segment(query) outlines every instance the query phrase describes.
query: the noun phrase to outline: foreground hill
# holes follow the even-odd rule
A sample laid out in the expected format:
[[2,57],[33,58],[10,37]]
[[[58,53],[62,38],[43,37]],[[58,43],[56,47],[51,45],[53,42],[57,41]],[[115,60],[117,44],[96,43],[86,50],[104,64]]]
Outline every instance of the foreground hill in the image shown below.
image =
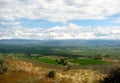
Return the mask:
[[[26,59],[20,59],[16,57],[12,57],[10,56],[5,58],[5,63],[9,70],[4,74],[2,75],[0,75],[0,83],[57,83],[55,82],[60,83],[99,83],[99,81],[103,79],[106,75],[101,73],[98,71],[87,69],[80,69],[66,71],[62,69],[65,67],[61,67],[57,69],[51,68],[46,67],[41,65],[42,64],[37,65],[39,64],[33,61],[30,61]],[[56,76],[54,78],[46,77],[46,76],[50,70],[54,70],[56,72]]]

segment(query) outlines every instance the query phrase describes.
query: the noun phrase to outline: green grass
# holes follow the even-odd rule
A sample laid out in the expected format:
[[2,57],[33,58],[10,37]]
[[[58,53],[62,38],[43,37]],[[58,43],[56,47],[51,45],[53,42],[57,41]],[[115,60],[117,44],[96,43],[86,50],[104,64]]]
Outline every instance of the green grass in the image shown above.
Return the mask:
[[107,63],[101,60],[88,59],[73,59],[71,60],[70,61],[70,62],[75,63],[79,63],[81,65],[94,65]]
[[50,58],[39,58],[39,61],[51,64],[58,64],[55,62],[56,61]]
[[57,64],[57,63],[54,59],[46,57],[38,57],[40,58],[36,57],[26,56],[16,56],[19,57],[29,59],[37,60],[38,61],[50,64]]

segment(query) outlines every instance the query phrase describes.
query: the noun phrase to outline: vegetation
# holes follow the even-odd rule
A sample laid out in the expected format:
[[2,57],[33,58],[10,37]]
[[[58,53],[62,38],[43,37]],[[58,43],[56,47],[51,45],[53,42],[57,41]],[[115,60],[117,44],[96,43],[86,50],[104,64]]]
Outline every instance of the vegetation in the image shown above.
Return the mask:
[[3,73],[7,72],[8,69],[9,68],[4,65],[4,59],[1,59],[0,57],[0,74],[5,74]]
[[99,64],[104,64],[105,62],[101,60],[89,59],[73,59],[69,62],[75,63],[79,63],[81,65],[99,65],[97,64],[101,65]]
[[56,64],[55,60],[48,58],[39,58],[39,61],[52,64]]
[[35,60],[46,63],[52,64],[56,64],[58,63],[54,60],[56,59],[45,57],[41,57],[35,56],[31,56],[21,55],[23,56],[18,56],[16,57],[23,58],[31,59]]
[[[22,59],[16,58],[12,56],[8,57],[6,57],[6,61],[5,62],[8,67],[9,67],[9,71],[2,75],[0,75],[0,83],[19,83],[17,82],[26,83],[57,83],[55,82],[62,83],[94,83],[99,82],[99,80],[104,78],[105,74],[103,74],[98,71],[96,71],[88,69],[80,69],[65,71],[64,72],[63,67],[60,69],[54,69],[54,70],[50,68],[48,68],[44,66],[38,65],[40,66],[36,66],[36,63],[35,63],[31,61],[27,61],[26,59]],[[47,73],[47,77],[46,75]],[[52,79],[53,78],[55,79]]]
[[61,60],[56,60],[57,63],[62,65],[66,65],[67,63],[65,60],[67,59],[59,59]]
[[11,45],[7,44],[9,45],[0,45],[0,53],[9,53],[7,54],[11,53],[18,54],[18,53],[29,54],[33,54],[48,55],[54,55],[58,56],[71,57],[88,57],[100,55],[101,56],[105,56],[107,55],[113,57],[120,57],[120,47],[118,46],[68,46],[52,45],[33,45],[35,44],[30,45],[26,44],[27,45]]
[[[32,44],[30,41],[26,40],[27,42],[22,41],[24,42],[20,43],[17,39],[15,43],[14,41],[9,42],[2,40],[0,42],[0,54],[4,59],[0,61],[0,74],[1,72],[0,79],[0,83],[27,83],[98,83],[102,81],[104,83],[119,83],[118,77],[120,77],[119,71],[120,69],[116,69],[111,71],[108,75],[106,72],[109,67],[113,65],[120,65],[120,45],[118,41],[109,41],[111,42],[105,41],[107,42],[99,41],[92,41],[92,39],[89,43],[86,41],[82,41],[82,43],[78,40],[74,42],[75,41],[70,40],[68,40],[72,42],[64,41],[45,41],[47,42],[41,41],[32,41]],[[118,42],[116,43],[114,45],[114,42]],[[6,70],[9,68],[9,71]],[[4,66],[6,65],[7,67]],[[55,79],[50,79],[53,78]]]
[[56,76],[56,72],[53,70],[49,71],[49,72],[46,77],[55,78]]
[[116,67],[112,69],[109,73],[107,77],[105,77],[102,83],[120,83],[120,67]]

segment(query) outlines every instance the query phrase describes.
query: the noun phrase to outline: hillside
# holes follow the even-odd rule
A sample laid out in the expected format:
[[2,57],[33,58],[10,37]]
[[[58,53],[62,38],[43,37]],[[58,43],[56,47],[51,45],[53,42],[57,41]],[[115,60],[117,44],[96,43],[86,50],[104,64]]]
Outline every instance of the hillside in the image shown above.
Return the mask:
[[[0,83],[9,83],[7,82],[12,83],[57,83],[55,82],[60,83],[99,83],[99,81],[103,79],[106,75],[101,73],[98,71],[87,69],[79,69],[67,71],[64,70],[64,67],[61,66],[61,67],[57,69],[55,68],[48,68],[39,64],[39,67],[37,62],[36,64],[36,62],[24,59],[19,59],[14,57],[8,56],[10,57],[6,57],[5,62],[6,66],[10,69],[5,73],[6,74],[0,75]],[[51,70],[53,70],[56,72],[56,76],[57,77],[53,78],[46,77],[47,73]]]

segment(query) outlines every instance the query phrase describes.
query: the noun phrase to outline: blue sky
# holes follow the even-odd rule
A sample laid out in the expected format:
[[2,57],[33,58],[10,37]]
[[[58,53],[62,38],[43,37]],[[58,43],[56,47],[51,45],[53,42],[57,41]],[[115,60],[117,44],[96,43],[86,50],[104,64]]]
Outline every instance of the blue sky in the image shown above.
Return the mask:
[[38,20],[24,19],[18,20],[21,22],[21,26],[26,27],[34,28],[35,27],[47,28],[51,28],[56,26],[60,26],[69,25],[71,23],[81,26],[120,26],[120,23],[114,22],[112,21],[116,18],[115,17],[117,18],[118,15],[113,16],[106,18],[108,19],[97,20],[91,19],[93,20],[88,19],[90,20],[75,20],[67,21],[66,23],[58,22],[52,22],[48,20],[43,19],[45,20]]
[[120,39],[120,0],[71,0],[23,0],[0,0],[0,39],[112,39]]
[[65,25],[61,22],[51,22],[47,20],[37,20],[25,19],[21,19],[20,22],[21,22],[21,26],[25,27],[36,28],[34,27],[45,28],[51,28],[57,26],[61,26]]

